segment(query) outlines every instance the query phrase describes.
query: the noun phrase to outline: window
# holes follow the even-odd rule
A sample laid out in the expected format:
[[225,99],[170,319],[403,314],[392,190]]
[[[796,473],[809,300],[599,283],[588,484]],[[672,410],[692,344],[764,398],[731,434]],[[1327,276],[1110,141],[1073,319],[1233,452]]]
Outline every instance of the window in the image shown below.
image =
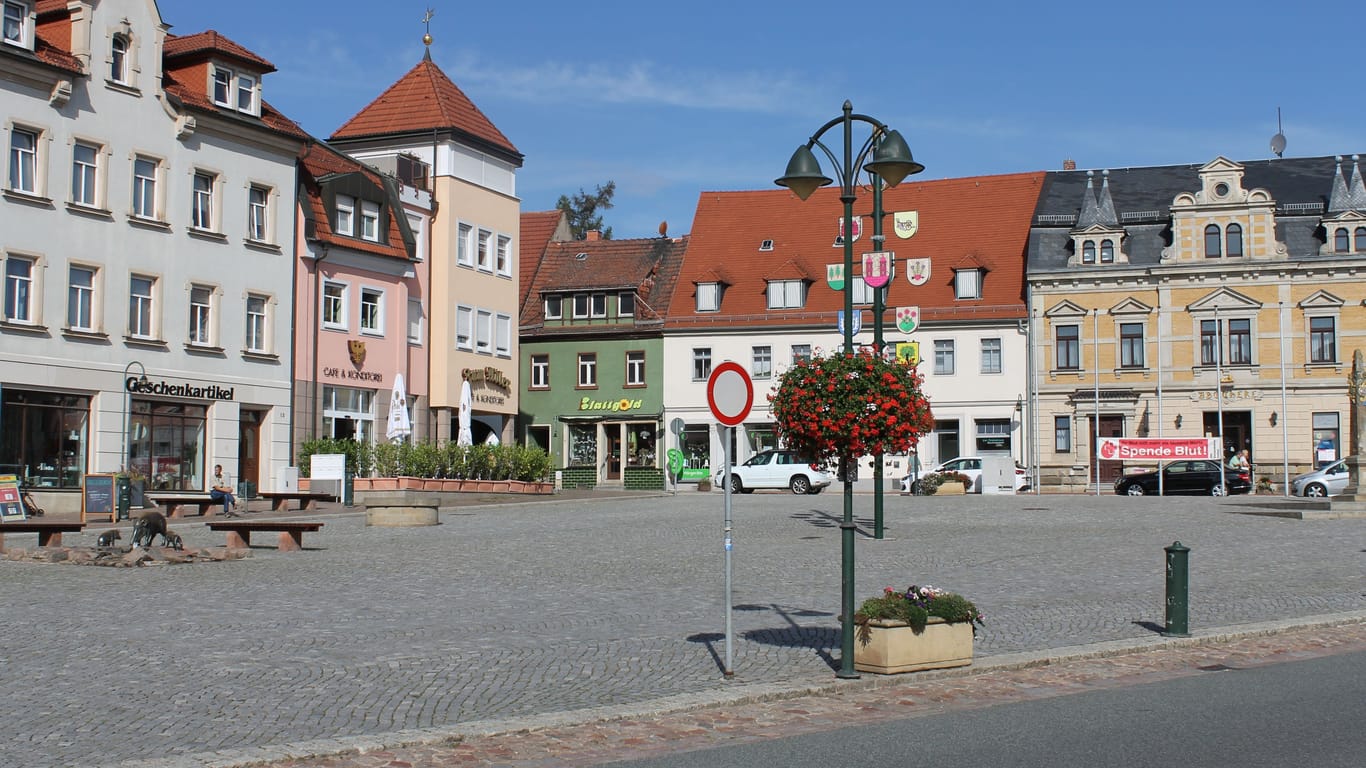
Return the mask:
[[595,467],[597,462],[597,425],[570,425],[569,430],[569,466],[578,466]]
[[550,389],[550,355],[531,355],[531,389]]
[[1219,361],[1220,339],[1218,327],[1218,321],[1212,320],[1202,320],[1200,324],[1200,342],[1201,364],[1208,366],[1216,365]]
[[360,311],[359,328],[362,333],[383,334],[383,291],[372,288],[362,288],[360,294]]
[[550,363],[549,356],[545,354],[539,354],[530,356],[531,366],[530,389],[546,389],[550,388],[549,371]]
[[798,345],[792,345],[791,350],[792,359],[794,364],[811,360],[812,353],[810,344],[800,344]]
[[548,295],[545,299],[545,319],[559,319],[563,318],[562,309],[563,298],[559,295]]
[[976,421],[976,451],[981,452],[1007,452],[1011,450],[1011,419],[981,419]]
[[232,82],[233,76],[232,71],[223,68],[214,68],[213,96],[213,100],[216,104],[228,107],[232,107],[231,96]]
[[805,282],[800,280],[776,280],[768,282],[768,301],[767,305],[769,309],[792,308],[801,308],[804,304]]
[[[38,132],[13,126],[11,130],[10,151],[9,188],[14,191],[37,195],[36,178],[37,170]],[[6,27],[8,30],[8,11],[11,4],[6,3]]]
[[0,465],[5,467],[6,474],[19,474],[18,483],[31,488],[38,487],[45,491],[62,488],[80,491],[86,469],[87,456],[92,454],[89,443],[91,435],[88,421],[91,411],[91,398],[63,393],[28,391],[7,386],[0,393],[0,403],[5,419],[5,439],[0,440]]
[[981,287],[981,269],[964,269],[955,271],[955,298],[960,299],[977,299],[982,298]]
[[5,282],[4,319],[9,322],[24,323],[35,323],[33,302],[34,290],[34,261],[10,255],[5,260]]
[[1361,252],[1366,251],[1366,227],[1357,227],[1354,234],[1355,240],[1356,251]]
[[1205,228],[1205,258],[1219,258],[1222,254],[1222,238],[1220,229],[1217,225],[1211,224]]
[[1080,366],[1079,354],[1080,350],[1079,333],[1079,325],[1062,325],[1055,328],[1055,368],[1061,370],[1078,370]]
[[1251,321],[1247,319],[1233,319],[1228,321],[1228,359],[1230,364],[1237,365],[1250,365],[1252,356],[1251,333],[1250,329]]
[[269,211],[270,189],[262,186],[252,185],[249,190],[248,208],[247,239],[259,242],[269,242],[270,236],[269,227]]
[[499,235],[496,240],[495,267],[497,274],[506,276],[511,274],[511,240],[508,236]]
[[772,373],[772,350],[771,346],[754,346],[752,349],[752,354],[751,377],[755,379],[767,379],[771,377]]
[[855,276],[852,285],[853,293],[852,300],[854,304],[874,304],[877,299],[877,294],[881,291],[885,300],[885,296],[886,286],[879,289],[875,289],[869,286],[866,281],[862,276]]
[[1055,451],[1061,453],[1070,453],[1072,450],[1072,422],[1070,416],[1054,416],[1054,429]]
[[475,328],[475,351],[479,353],[488,354],[492,351],[493,315],[489,310],[478,309],[475,316],[476,323]]
[[606,318],[606,294],[602,293],[595,293],[591,295],[591,317],[596,318]]
[[1087,264],[1093,264],[1096,260],[1096,250],[1094,242],[1089,240],[1084,242],[1083,247],[1082,263]]
[[596,353],[580,353],[578,356],[578,387],[596,387],[597,383],[596,376]]
[[617,295],[617,316],[620,318],[634,318],[635,314],[635,293],[624,292]]
[[1107,238],[1101,242],[1100,259],[1101,263],[1114,263],[1114,249],[1113,242]]
[[267,354],[270,349],[269,341],[268,312],[269,302],[266,296],[255,294],[248,294],[246,305],[245,349],[249,352]]
[[589,315],[589,295],[584,293],[573,294],[573,317],[577,319],[587,318]]
[[499,313],[495,318],[494,352],[497,356],[506,358],[511,357],[511,341],[512,335],[511,316]]
[[471,247],[471,241],[473,229],[471,225],[461,223],[458,227],[457,244],[457,263],[466,266],[473,266],[474,262]]
[[117,34],[112,37],[110,56],[110,80],[119,83],[128,83],[128,58],[129,40],[125,35]]
[[145,157],[136,157],[134,161],[133,186],[132,215],[139,218],[150,220],[158,219],[157,187],[159,171],[159,164],[156,160]]
[[344,195],[335,195],[335,230],[337,234],[354,236],[355,232],[354,218],[355,214],[355,198]]
[[492,271],[492,257],[490,245],[491,232],[482,229],[478,231],[476,243],[477,247],[477,267],[482,270],[487,271]]
[[377,203],[369,201],[361,201],[361,238],[373,242],[378,242],[380,238],[379,231],[380,208]]
[[73,266],[69,270],[69,280],[67,326],[73,330],[94,332],[95,328],[93,322],[95,269]]
[[1002,350],[1000,338],[983,338],[981,342],[981,374],[998,374],[1002,372]]
[[626,386],[646,386],[646,374],[645,370],[646,356],[645,351],[627,351],[626,356]]
[[154,316],[153,307],[155,281],[153,278],[134,275],[130,278],[129,293],[128,335],[132,337],[146,339],[155,338],[153,323]]
[[27,3],[8,0],[4,2],[3,21],[3,42],[29,48],[34,47],[30,44],[29,23],[29,7]]
[[211,174],[203,172],[196,172],[193,177],[192,218],[192,227],[203,230],[212,230],[214,218],[213,206],[215,177]]
[[1336,348],[1335,317],[1313,317],[1309,319],[1310,325],[1310,363],[1332,363],[1337,361]]
[[239,111],[251,114],[256,114],[257,110],[256,106],[258,89],[258,82],[256,78],[249,75],[239,74],[236,79],[237,102],[235,108]]
[[712,365],[710,348],[693,348],[693,381],[704,381],[708,379],[711,373]]
[[374,390],[324,386],[323,391],[323,436],[338,439],[353,439],[363,444],[369,444],[374,433],[375,418],[374,411]]
[[99,148],[89,144],[77,142],[73,146],[70,202],[94,208],[98,206],[97,188],[97,179]]
[[1143,368],[1145,364],[1144,345],[1144,323],[1120,323],[1120,367],[1125,368]]
[[473,307],[458,306],[456,310],[456,348],[463,350],[473,350],[473,341],[474,311]]
[[696,291],[696,311],[701,312],[714,312],[719,310],[720,292],[720,284],[713,282],[709,283],[698,283]]
[[326,328],[332,328],[345,330],[347,326],[346,309],[346,285],[342,283],[327,281],[323,284],[322,307],[322,325]]
[[953,375],[955,371],[955,344],[953,340],[934,340],[934,373],[940,375]]
[[213,289],[207,286],[192,285],[190,292],[189,323],[188,342],[193,345],[206,346],[211,343],[212,301]]
[[258,79],[251,74],[235,73],[229,69],[214,65],[213,100],[215,104],[249,114],[258,114]]
[[[1347,228],[1336,228],[1334,238],[1334,251],[1337,253],[1346,253],[1350,252],[1349,234]],[[13,186],[13,182],[10,184]]]
[[1239,224],[1234,223],[1228,226],[1226,232],[1226,246],[1227,256],[1231,258],[1243,256],[1243,245],[1242,230]]
[[407,339],[409,343],[417,345],[422,344],[424,317],[423,307],[420,299],[408,299],[408,310]]

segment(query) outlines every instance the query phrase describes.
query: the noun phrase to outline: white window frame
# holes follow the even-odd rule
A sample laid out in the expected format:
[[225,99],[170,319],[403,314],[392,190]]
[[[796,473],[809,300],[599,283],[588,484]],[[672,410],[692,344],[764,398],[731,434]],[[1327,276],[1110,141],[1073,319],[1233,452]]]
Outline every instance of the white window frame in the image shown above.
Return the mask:
[[805,281],[798,279],[793,280],[770,280],[767,284],[767,309],[798,309],[804,307],[805,291]]
[[334,230],[336,234],[355,237],[356,231],[356,199],[352,196],[337,194],[334,199],[335,212],[334,225]]
[[712,352],[711,348],[693,348],[692,353],[692,381],[708,381],[712,369]]
[[[7,187],[11,191],[30,196],[41,196],[43,189],[44,143],[45,131],[32,126],[12,123],[9,130],[10,136]],[[29,147],[20,147],[15,140],[21,136],[27,137]]]
[[578,362],[578,388],[597,388],[597,364],[596,353],[579,353],[577,358]]
[[192,175],[191,228],[206,232],[214,232],[216,223],[218,219],[216,208],[217,199],[216,188],[219,182],[219,176],[213,172],[200,169],[195,169]]
[[493,350],[493,312],[483,309],[476,309],[475,316],[475,352],[479,354],[491,354]]
[[214,346],[214,326],[215,290],[213,286],[201,284],[190,284],[187,342],[190,346],[207,347]]
[[573,293],[572,300],[572,319],[586,319],[590,317],[591,307],[591,299],[589,293]]
[[721,291],[719,283],[715,282],[697,283],[696,294],[696,312],[719,312],[719,307]]
[[861,276],[855,276],[852,281],[852,302],[857,305],[873,305],[875,298],[875,290],[867,284],[866,280]]
[[495,315],[494,326],[494,354],[499,357],[510,358],[512,354],[511,346],[512,334],[512,320],[510,315],[500,313]]
[[[72,204],[92,209],[100,209],[104,208],[103,180],[104,176],[102,157],[104,149],[100,144],[78,139],[72,142],[71,184],[68,199]],[[93,157],[87,162],[77,155],[83,150],[91,152]]]
[[[214,105],[251,115],[259,115],[260,105],[260,79],[254,75],[233,70],[220,64],[213,63],[209,77],[209,96]],[[246,105],[243,104],[242,94],[246,94]]]
[[385,331],[385,290],[370,286],[361,286],[360,291],[358,328],[360,333],[368,335],[383,336]]
[[421,300],[409,298],[408,303],[407,332],[407,341],[412,345],[421,346],[423,342],[424,327],[425,325],[424,310]]
[[271,203],[274,189],[266,185],[253,183],[248,186],[248,201],[247,240],[259,243],[272,243],[272,210]]
[[549,389],[550,385],[549,375],[550,359],[549,354],[532,354],[530,358],[530,379],[529,388],[538,390]]
[[[41,295],[39,282],[41,277],[38,258],[34,257],[10,253],[5,255],[4,274],[4,321],[11,324],[36,325],[41,322],[37,312],[42,305],[35,299]],[[14,265],[24,265],[26,269],[23,274],[14,269]]]
[[954,339],[937,339],[933,341],[934,365],[934,374],[949,376],[954,375],[956,371],[956,344]]
[[473,225],[461,222],[457,227],[457,264],[462,266],[473,267],[475,263],[473,253]]
[[[156,300],[159,282],[155,276],[133,273],[129,279],[129,306],[127,330],[128,337],[143,340],[152,340],[157,338],[157,329]],[[140,283],[146,283],[146,291],[140,293],[137,289]]]
[[751,379],[769,379],[772,375],[772,345],[760,345],[751,347]]
[[[140,221],[163,221],[161,199],[162,164],[160,159],[149,155],[136,154],[133,158],[132,198],[130,202],[130,216]],[[146,169],[138,167],[145,164],[150,166],[150,175],[146,174]]]
[[[1001,374],[1003,370],[1003,358],[1002,339],[998,337],[980,338],[980,349],[981,353],[980,372],[987,375]],[[994,349],[988,346],[994,343]]]
[[797,344],[791,346],[791,355],[793,364],[803,361],[809,361],[812,356],[812,349],[810,344]]
[[493,232],[480,228],[476,234],[476,255],[477,261],[476,265],[479,270],[487,272],[493,272],[493,265],[492,242]]
[[495,264],[495,270],[498,275],[503,276],[511,276],[512,266],[512,262],[511,245],[512,241],[511,237],[499,234],[496,239]]
[[590,317],[595,319],[607,317],[607,301],[606,294],[601,292],[596,292],[591,294],[589,299],[590,305]]
[[380,239],[379,225],[380,219],[380,208],[379,204],[371,201],[359,200],[360,212],[360,237],[365,240],[377,243]]
[[963,269],[955,270],[954,277],[955,299],[982,299],[982,270],[974,268],[975,269]]
[[[544,315],[546,320],[558,320],[563,319],[563,296],[559,294],[550,294],[545,297]],[[555,310],[552,313],[552,304]]]
[[3,11],[3,27],[0,31],[4,43],[30,50],[34,50],[33,39],[34,7],[33,3],[16,0],[5,0]]
[[[238,72],[234,79],[233,87],[234,103],[233,108],[242,113],[254,115],[259,115],[260,91],[260,80],[256,76]],[[242,103],[244,94],[246,98],[246,104]]]
[[625,354],[625,386],[632,387],[646,387],[646,350],[627,350]]
[[[250,353],[271,354],[271,330],[272,312],[271,299],[268,295],[256,293],[247,293],[245,307],[244,350]],[[258,301],[260,306],[254,306]]]
[[124,85],[129,85],[131,79],[129,75],[131,68],[131,38],[126,34],[120,32],[112,35],[110,39],[110,65],[109,78],[112,82]]
[[457,305],[455,315],[455,347],[457,350],[474,351],[474,308],[469,306]]
[[[96,332],[99,315],[98,292],[100,276],[99,268],[93,265],[71,264],[68,268],[68,282],[66,327],[71,330],[90,333]],[[77,272],[89,274],[89,282],[78,284],[75,280]]]
[[[321,328],[346,331],[348,328],[348,308],[349,284],[343,281],[324,279],[319,296],[320,303],[319,314]],[[331,295],[331,288],[337,288],[336,296]],[[335,305],[335,313],[329,310],[329,305]]]
[[[635,318],[636,294],[632,291],[622,292],[617,295],[616,312],[618,318]],[[623,305],[629,305],[629,311],[623,311]]]

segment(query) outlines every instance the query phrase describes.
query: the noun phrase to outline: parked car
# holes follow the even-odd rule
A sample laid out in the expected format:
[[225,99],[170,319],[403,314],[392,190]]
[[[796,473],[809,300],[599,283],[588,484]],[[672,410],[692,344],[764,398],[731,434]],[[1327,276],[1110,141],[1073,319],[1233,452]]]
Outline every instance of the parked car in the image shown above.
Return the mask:
[[[820,493],[834,481],[834,475],[824,467],[799,456],[793,450],[777,449],[758,453],[739,466],[732,467],[731,474],[732,492],[750,493],[757,489],[788,489],[795,494],[809,494]],[[724,488],[725,474],[723,469],[715,474],[715,483],[718,488]]]
[[[982,493],[982,459],[978,457],[958,457],[944,462],[936,466],[907,474],[901,480],[901,493],[906,494],[918,492],[917,481],[925,476],[947,472],[956,472],[967,476],[971,481],[970,493]],[[1017,493],[1029,489],[1028,471],[1023,467],[1015,464],[1014,489]]]
[[[1250,469],[1224,469],[1224,484],[1220,482],[1220,464],[1215,460],[1186,460],[1170,462],[1160,471],[1162,495],[1175,495],[1186,494],[1220,496],[1227,494],[1247,494],[1253,488]],[[1142,471],[1124,475],[1114,483],[1115,492],[1120,495],[1138,496],[1159,494],[1159,473],[1155,471]]]
[[1290,482],[1290,494],[1297,496],[1321,498],[1340,494],[1347,485],[1350,478],[1345,458],[1312,472],[1296,476]]

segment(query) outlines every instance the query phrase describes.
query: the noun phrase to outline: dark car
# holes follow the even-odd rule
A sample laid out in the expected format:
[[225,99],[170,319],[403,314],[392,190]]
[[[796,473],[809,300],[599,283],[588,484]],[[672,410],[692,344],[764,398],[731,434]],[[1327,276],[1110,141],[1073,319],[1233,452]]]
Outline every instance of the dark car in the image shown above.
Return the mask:
[[[1167,496],[1180,494],[1221,496],[1226,494],[1248,494],[1252,487],[1250,470],[1244,469],[1224,469],[1224,479],[1227,489],[1220,481],[1220,464],[1211,460],[1187,460],[1168,463],[1161,472],[1162,493]],[[1114,483],[1116,494],[1134,496],[1159,494],[1159,472],[1147,471],[1125,475]]]

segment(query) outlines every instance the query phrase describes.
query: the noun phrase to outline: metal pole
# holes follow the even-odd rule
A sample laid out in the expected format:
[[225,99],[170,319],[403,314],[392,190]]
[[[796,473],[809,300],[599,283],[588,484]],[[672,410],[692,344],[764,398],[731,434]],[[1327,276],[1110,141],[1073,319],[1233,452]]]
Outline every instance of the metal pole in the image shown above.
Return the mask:
[[1225,471],[1225,441],[1223,433],[1224,425],[1223,421],[1222,376],[1222,356],[1224,344],[1224,331],[1219,314],[1219,308],[1216,304],[1215,311],[1216,332],[1215,336],[1216,346],[1215,352],[1216,372],[1216,389],[1218,413],[1219,455],[1220,479],[1223,492],[1227,492],[1227,487]]
[[1287,386],[1285,315],[1286,310],[1283,300],[1279,305],[1280,353],[1281,414],[1280,418],[1282,435],[1283,461],[1283,496],[1290,497],[1290,480],[1288,470],[1288,436],[1286,420],[1287,412]]
[[724,675],[728,677],[733,676],[732,655],[733,644],[732,567],[732,456],[731,445],[735,427],[729,427],[727,432],[723,434],[725,476],[723,541],[725,556],[725,657]]
[[[873,458],[874,504],[874,538],[879,540],[884,538],[884,500],[883,453],[879,450]],[[881,177],[870,173],[872,189],[872,242],[874,252],[884,251],[882,185]],[[891,286],[891,277],[883,287],[873,288],[873,322],[875,355],[881,360],[883,356],[884,343],[883,334],[883,318],[885,310],[884,294]],[[874,153],[881,142],[874,140],[872,146]]]
[[[1162,438],[1164,427],[1163,400],[1163,377],[1162,340],[1162,319],[1161,294],[1159,288],[1156,299],[1156,324],[1157,386],[1158,424],[1158,437]],[[1162,471],[1165,463],[1159,459],[1157,468],[1158,474],[1158,496],[1164,495],[1164,485]]]
[[[854,575],[855,547],[853,505],[853,485],[851,477],[851,456],[846,453],[840,458],[843,472],[843,515],[841,523],[842,565],[842,593],[841,670],[836,674],[838,678],[855,679],[861,676],[853,669],[854,643],[855,580]],[[852,126],[852,104],[847,100],[843,106],[843,160],[841,197],[845,225],[843,248],[845,281],[844,290],[844,353],[849,356],[853,351],[853,289],[852,278],[853,264],[852,221],[855,198],[853,171]]]
[[1093,352],[1095,369],[1094,384],[1094,415],[1092,452],[1096,484],[1095,493],[1098,498],[1101,494],[1100,461],[1099,447],[1100,427],[1100,391],[1099,387],[1100,371],[1098,321],[1100,311],[1097,307],[1093,312]]

